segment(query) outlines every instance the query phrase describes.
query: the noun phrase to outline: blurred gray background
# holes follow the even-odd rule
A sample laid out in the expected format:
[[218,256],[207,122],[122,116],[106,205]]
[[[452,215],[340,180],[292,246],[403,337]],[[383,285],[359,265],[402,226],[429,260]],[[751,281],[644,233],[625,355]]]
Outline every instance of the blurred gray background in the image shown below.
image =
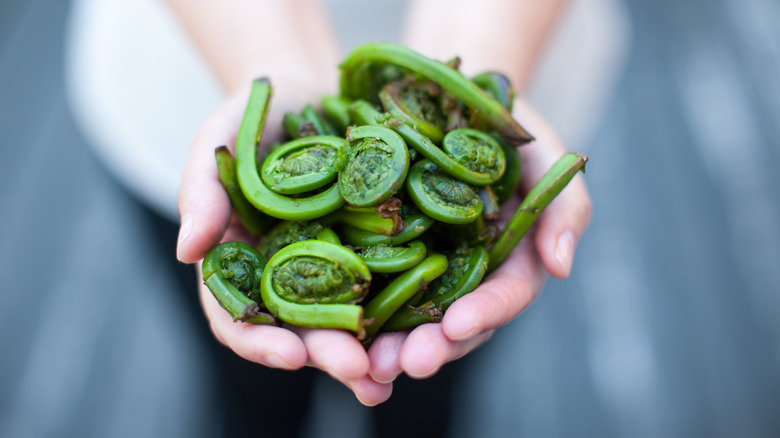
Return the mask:
[[[496,332],[492,340],[448,371],[455,374],[447,393],[454,415],[438,426],[449,436],[460,437],[661,437],[780,437],[780,430],[780,146],[780,2],[769,0],[618,1],[620,43],[605,39],[614,56],[601,59],[611,68],[582,71],[597,77],[598,96],[574,97],[592,88],[574,85],[569,93],[544,84],[558,65],[552,54],[531,97],[573,148],[591,157],[586,177],[595,208],[591,225],[581,242],[571,279],[549,282],[540,298],[516,320]],[[195,302],[193,270],[174,261],[176,224],[159,208],[118,177],[93,143],[89,129],[75,119],[65,78],[67,25],[71,2],[52,0],[0,1],[0,279],[0,437],[216,436],[221,429],[224,379],[216,370],[224,352],[211,338]],[[313,409],[301,421],[304,437],[370,437],[372,409],[364,408],[341,386],[316,374]],[[327,1],[346,49],[364,40],[396,40],[402,2],[354,2]],[[348,25],[381,7],[388,11],[364,30]],[[581,0],[578,8],[602,8],[605,2]],[[588,106],[563,105],[573,99]]]

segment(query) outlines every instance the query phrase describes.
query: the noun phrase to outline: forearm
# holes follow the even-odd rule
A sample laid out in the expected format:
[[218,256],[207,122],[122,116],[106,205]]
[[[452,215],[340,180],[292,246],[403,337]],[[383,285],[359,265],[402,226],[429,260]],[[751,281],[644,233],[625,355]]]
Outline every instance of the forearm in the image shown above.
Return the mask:
[[317,0],[232,0],[228,2],[213,0],[166,0],[177,17],[228,94],[247,87],[255,77],[268,76],[276,86],[275,95],[283,95],[287,102],[306,103],[326,92],[333,92],[337,79],[337,65],[340,56],[336,40],[324,11]]
[[499,71],[507,75],[517,91],[524,91],[531,78],[535,64],[567,0],[492,0],[488,2],[478,2],[471,0],[417,0],[410,5],[405,24],[404,44],[426,55],[443,60],[457,55],[463,59],[461,70],[468,76],[487,70]]

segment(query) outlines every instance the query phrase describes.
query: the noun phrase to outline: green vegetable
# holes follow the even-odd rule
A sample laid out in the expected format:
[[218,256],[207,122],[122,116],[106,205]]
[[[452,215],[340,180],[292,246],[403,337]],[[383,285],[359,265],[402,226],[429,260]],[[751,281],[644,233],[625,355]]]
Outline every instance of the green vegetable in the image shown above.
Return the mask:
[[275,193],[287,195],[305,193],[318,189],[335,180],[339,169],[342,165],[345,152],[349,145],[344,138],[320,135],[300,138],[275,148],[264,160],[261,169],[262,182]]
[[412,167],[407,182],[407,191],[419,209],[429,216],[442,222],[453,224],[460,224],[474,221],[482,213],[483,204],[479,196],[471,186],[444,173],[434,164],[426,159],[418,162]]
[[549,204],[568,184],[578,171],[583,170],[588,159],[585,155],[573,153],[567,153],[557,160],[548,171],[526,196],[506,225],[498,239],[489,252],[490,259],[489,270],[494,270],[505,260],[539,215]]
[[375,273],[396,273],[405,271],[415,266],[425,258],[426,254],[426,246],[420,241],[416,240],[410,242],[406,245],[391,246],[386,244],[380,244],[363,248],[358,254],[371,271]]
[[510,144],[524,144],[534,139],[511,115],[500,103],[492,98],[475,84],[463,76],[460,72],[445,64],[431,59],[400,45],[385,43],[374,43],[361,46],[354,50],[341,64],[341,77],[340,84],[342,97],[353,99],[365,99],[361,92],[364,88],[357,86],[363,73],[360,67],[369,63],[387,63],[410,71],[436,83],[444,90],[463,102],[470,110],[503,136]]
[[359,123],[381,125],[391,129],[398,133],[406,142],[410,146],[426,158],[431,161],[452,176],[474,185],[486,185],[495,181],[492,177],[472,170],[465,165],[457,161],[436,145],[428,138],[418,132],[415,128],[379,112],[366,101],[356,101],[352,107],[353,118]]
[[263,300],[272,315],[282,320],[298,326],[320,328],[339,328],[349,330],[359,334],[364,330],[363,307],[357,304],[367,293],[371,280],[371,274],[368,268],[355,253],[340,245],[317,240],[309,240],[288,245],[280,250],[268,261],[262,278],[261,291]]
[[211,249],[203,262],[204,283],[235,321],[262,324],[290,324],[304,327],[345,329],[368,341],[381,331],[408,329],[423,323],[439,322],[451,304],[477,288],[485,275],[503,262],[545,207],[584,166],[587,156],[566,153],[528,194],[503,230],[496,224],[500,208],[516,191],[522,174],[518,146],[534,138],[509,116],[515,94],[506,76],[488,71],[467,80],[458,70],[459,57],[444,64],[394,44],[368,44],[353,51],[341,65],[341,95],[322,97],[322,116],[312,104],[284,115],[282,127],[291,141],[275,145],[264,159],[257,161],[272,92],[268,79],[255,79],[237,136],[235,161],[226,147],[217,148],[216,157],[221,181],[239,218],[258,239],[256,248],[241,242],[226,242]]
[[465,246],[460,248],[448,257],[448,266],[446,272],[431,283],[425,293],[420,299],[422,304],[416,305],[410,304],[401,308],[386,322],[384,329],[390,331],[406,329],[428,322],[439,322],[447,309],[454,301],[471,292],[478,286],[487,270],[488,254],[483,246],[469,247]]
[[340,197],[338,185],[332,185],[327,189],[321,192],[307,197],[295,198],[278,194],[267,187],[263,182],[258,172],[257,165],[257,148],[262,136],[270,100],[271,88],[267,79],[261,78],[253,82],[247,107],[238,134],[236,142],[236,161],[239,184],[247,199],[259,210],[269,215],[280,219],[291,220],[304,220],[313,219],[336,210],[344,204],[344,200]]
[[259,235],[268,230],[273,226],[276,221],[274,218],[266,215],[254,208],[246,198],[240,188],[237,177],[234,159],[226,146],[221,146],[215,149],[215,156],[217,164],[220,181],[228,196],[231,204],[247,230],[254,235]]
[[348,204],[360,207],[378,205],[392,196],[402,187],[409,168],[409,155],[405,143],[394,131],[378,126],[361,126],[350,129],[347,134],[347,139],[350,143],[351,149],[338,176],[338,184],[341,195]]
[[261,308],[262,300],[260,292],[260,281],[262,276],[264,265],[257,252],[250,246],[241,242],[224,242],[211,249],[204,258],[202,269],[204,282],[220,304],[235,320],[257,324],[276,324],[276,320]]
[[367,338],[373,336],[392,315],[398,309],[408,300],[428,285],[432,281],[444,273],[447,268],[447,258],[440,254],[432,254],[411,269],[405,272],[394,280],[365,306],[365,318],[371,322],[366,329]]

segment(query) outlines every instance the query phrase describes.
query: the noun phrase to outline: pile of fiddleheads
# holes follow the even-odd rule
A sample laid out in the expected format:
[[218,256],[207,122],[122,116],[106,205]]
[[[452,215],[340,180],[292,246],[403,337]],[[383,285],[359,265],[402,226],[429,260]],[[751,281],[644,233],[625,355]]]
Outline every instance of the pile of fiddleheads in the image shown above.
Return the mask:
[[236,141],[235,160],[225,146],[216,149],[219,174],[235,212],[258,241],[254,246],[239,242],[225,242],[213,248],[203,260],[203,280],[219,302],[238,321],[260,324],[281,324],[350,330],[364,340],[381,331],[407,329],[423,323],[439,321],[453,302],[476,288],[486,274],[501,264],[544,209],[584,165],[588,157],[570,152],[559,159],[527,195],[502,230],[495,223],[500,208],[516,190],[522,174],[517,147],[534,139],[510,115],[514,93],[505,75],[489,72],[468,79],[458,71],[459,59],[444,64],[394,44],[367,44],[353,51],[341,65],[341,95],[324,97],[319,111],[309,104],[298,113],[285,114],[282,125],[289,142],[273,146],[263,159],[257,159],[272,92],[268,79],[255,79]]

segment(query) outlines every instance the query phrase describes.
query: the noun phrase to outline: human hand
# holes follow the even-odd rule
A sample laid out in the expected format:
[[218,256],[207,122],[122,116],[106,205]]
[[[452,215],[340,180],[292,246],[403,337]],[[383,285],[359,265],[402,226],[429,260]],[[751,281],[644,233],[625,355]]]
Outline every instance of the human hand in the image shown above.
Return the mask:
[[[243,358],[271,368],[294,370],[306,366],[318,367],[351,389],[362,404],[375,405],[388,399],[392,390],[392,383],[378,383],[369,376],[369,359],[365,349],[353,334],[340,330],[308,329],[286,325],[281,327],[234,322],[228,313],[221,307],[208,289],[202,283],[199,288],[200,299],[206,316],[217,339]],[[191,150],[183,176],[179,196],[181,224],[177,254],[180,261],[187,263],[200,262],[210,248],[222,241],[237,240],[253,243],[251,237],[233,214],[229,200],[219,180],[213,149],[221,145],[228,145],[233,153],[236,136],[249,93],[243,92],[232,97],[209,118],[198,133]],[[282,137],[281,116],[285,111],[298,109],[291,101],[308,100],[282,98],[273,100],[263,139],[265,145]],[[198,273],[202,277],[199,266]]]
[[[447,310],[441,322],[421,325],[410,331],[385,333],[378,336],[369,349],[370,375],[375,382],[391,382],[402,372],[414,378],[426,378],[436,374],[443,365],[464,356],[487,340],[495,329],[509,322],[531,303],[541,290],[548,273],[557,278],[566,278],[570,273],[576,243],[589,222],[591,205],[582,175],[577,175],[539,217],[537,223],[499,268],[490,274],[476,290],[454,302]],[[528,105],[518,100],[514,106],[514,117],[536,137],[536,141],[519,148],[523,166],[523,175],[520,187],[522,194],[527,193],[542,176],[566,150],[551,128]],[[502,220],[505,224],[521,200],[520,192],[502,208]]]

